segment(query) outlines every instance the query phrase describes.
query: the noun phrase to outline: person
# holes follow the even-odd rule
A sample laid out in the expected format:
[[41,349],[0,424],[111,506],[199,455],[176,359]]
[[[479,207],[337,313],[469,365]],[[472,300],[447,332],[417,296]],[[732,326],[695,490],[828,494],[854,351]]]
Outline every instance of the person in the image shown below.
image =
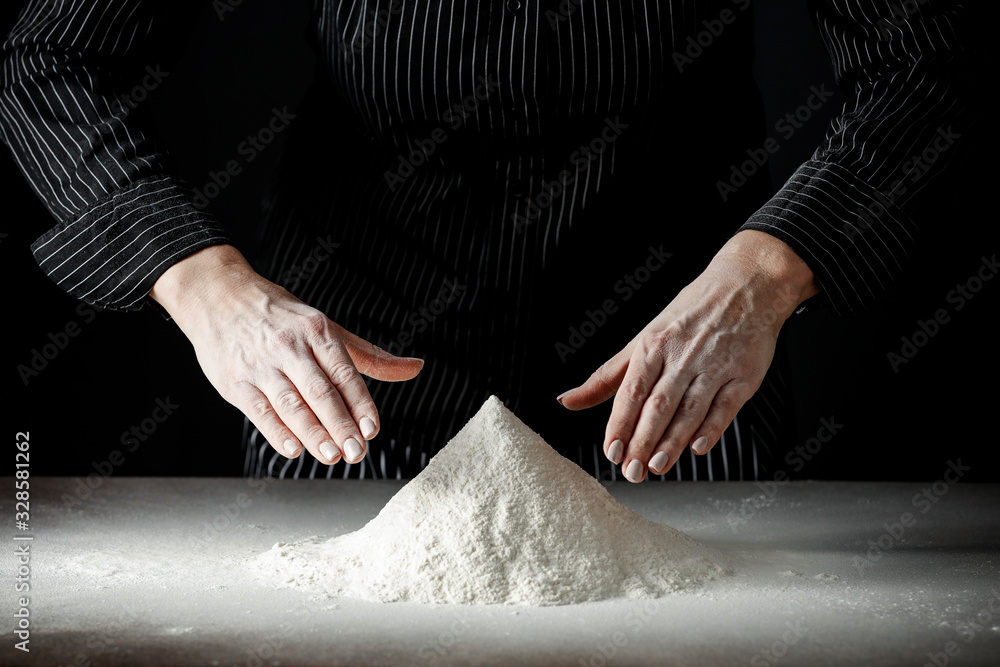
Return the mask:
[[[282,167],[266,201],[257,269],[246,260],[188,186],[176,177],[132,91],[155,85],[157,69],[191,16],[156,2],[30,1],[3,47],[0,112],[4,140],[36,192],[58,221],[31,246],[40,268],[65,291],[100,308],[132,310],[156,303],[187,335],[210,382],[248,418],[244,436],[247,475],[412,477],[492,392],[569,456],[599,476],[619,465],[625,478],[757,479],[789,426],[778,332],[794,311],[814,306],[845,315],[868,307],[890,292],[920,234],[920,211],[954,152],[938,150],[933,161],[919,156],[960,134],[966,106],[961,91],[962,3],[937,1],[815,0],[810,3],[846,98],[821,146],[774,194],[760,162],[781,146],[766,138],[753,74],[751,0],[453,3],[316,1],[310,33],[322,69],[294,121]],[[805,102],[814,109],[829,102],[829,91],[815,89]],[[610,416],[590,408],[613,398]]]

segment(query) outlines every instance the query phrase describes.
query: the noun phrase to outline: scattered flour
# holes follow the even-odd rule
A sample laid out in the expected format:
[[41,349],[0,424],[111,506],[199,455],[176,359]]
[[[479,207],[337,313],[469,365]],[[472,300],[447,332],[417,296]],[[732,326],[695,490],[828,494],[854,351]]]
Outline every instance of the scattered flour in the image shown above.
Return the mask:
[[431,460],[426,468],[391,498],[379,514],[359,531],[331,539],[311,538],[295,543],[280,543],[251,562],[255,570],[278,585],[373,601],[473,604],[559,605],[621,597],[644,598],[696,587],[699,583],[732,572],[720,554],[672,528],[646,520],[614,499],[601,484],[556,451],[503,406],[500,400],[492,396],[463,429]]

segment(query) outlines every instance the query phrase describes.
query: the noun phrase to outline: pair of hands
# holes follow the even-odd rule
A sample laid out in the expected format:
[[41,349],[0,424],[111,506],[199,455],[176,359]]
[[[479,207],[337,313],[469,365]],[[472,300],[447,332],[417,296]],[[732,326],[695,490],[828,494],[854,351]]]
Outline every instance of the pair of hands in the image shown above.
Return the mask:
[[[557,397],[568,410],[586,409],[615,396],[604,440],[604,452],[633,483],[643,481],[649,469],[659,475],[670,469],[689,442],[697,455],[710,451],[746,400],[757,390],[772,359],[779,328],[801,302],[819,291],[811,271],[788,246],[768,234],[746,230],[735,235],[720,251],[707,268],[619,353],[599,368],[584,384]],[[358,462],[365,456],[365,441],[378,434],[380,417],[360,375],[384,381],[412,380],[424,365],[421,359],[394,356],[332,323],[325,315],[254,272],[239,252],[230,246],[215,246],[199,251],[171,267],[158,280],[149,294],[163,306],[191,341],[207,378],[225,399],[244,412],[276,450],[293,459],[305,448],[323,463]]]

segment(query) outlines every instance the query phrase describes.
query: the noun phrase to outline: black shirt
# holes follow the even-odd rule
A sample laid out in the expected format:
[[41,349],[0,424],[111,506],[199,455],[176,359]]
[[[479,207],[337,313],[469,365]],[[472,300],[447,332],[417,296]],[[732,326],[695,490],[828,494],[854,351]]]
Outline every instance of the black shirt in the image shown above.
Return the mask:
[[[919,213],[961,132],[963,100],[957,87],[962,3],[936,0],[901,4],[884,0],[816,0],[810,3],[847,101],[813,156],[771,197],[759,162],[781,145],[765,138],[759,99],[751,77],[752,7],[749,0],[622,0],[614,2],[315,1],[312,34],[323,74],[298,115],[279,179],[267,200],[260,271],[356,333],[398,353],[424,356],[429,362],[416,381],[371,384],[384,426],[364,465],[326,469],[305,453],[295,462],[266,451],[256,431],[247,425],[248,474],[409,476],[494,392],[560,449],[598,474],[610,468],[598,453],[606,413],[567,415],[551,398],[580,381],[638,332],[739,228],[766,231],[788,243],[812,268],[824,291],[814,301],[841,314],[865,308],[889,291],[919,236]],[[37,2],[30,2],[3,48],[0,129],[16,160],[58,223],[31,246],[38,264],[63,290],[98,307],[127,310],[142,307],[153,283],[172,263],[201,248],[227,240],[198,195],[175,177],[142,115],[142,92],[157,83],[159,64],[185,17],[166,3],[138,0]],[[677,476],[758,477],[759,459],[783,437],[779,367],[733,425],[714,457],[679,463]],[[802,103],[821,106],[830,93],[817,87]]]

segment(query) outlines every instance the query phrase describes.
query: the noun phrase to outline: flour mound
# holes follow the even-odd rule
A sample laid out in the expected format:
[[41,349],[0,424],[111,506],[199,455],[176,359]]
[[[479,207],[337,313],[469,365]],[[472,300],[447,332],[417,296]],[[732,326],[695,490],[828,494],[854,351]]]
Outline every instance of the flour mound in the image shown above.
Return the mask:
[[721,555],[673,528],[648,521],[614,499],[599,482],[557,452],[516,417],[494,396],[430,462],[426,468],[391,498],[379,514],[359,531],[329,540],[313,538],[296,543],[279,543],[256,559],[256,570],[286,586],[325,590],[328,594],[381,602],[403,601],[468,604],[561,605],[620,597],[644,598],[687,589],[730,572]]

